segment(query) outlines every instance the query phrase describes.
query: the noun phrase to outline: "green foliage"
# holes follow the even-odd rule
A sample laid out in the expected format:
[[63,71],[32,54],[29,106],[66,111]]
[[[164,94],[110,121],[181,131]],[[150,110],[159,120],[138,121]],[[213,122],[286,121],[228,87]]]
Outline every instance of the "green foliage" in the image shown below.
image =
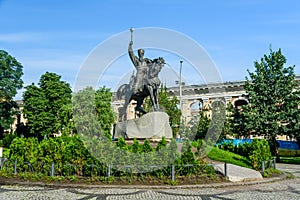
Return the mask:
[[174,180],[175,181],[169,180],[167,182],[168,185],[174,186],[178,185],[178,181]]
[[102,134],[101,136],[101,129],[97,119],[97,115],[95,107],[95,91],[92,87],[88,87],[84,89],[79,91],[73,95],[72,99],[74,124],[76,125],[76,129],[78,133],[82,136],[86,136],[89,140],[89,138],[97,137],[96,138],[103,136]]
[[[176,159],[179,158],[178,146],[176,141],[173,137],[170,142],[168,147],[167,148],[168,156],[168,160],[169,162],[167,163],[174,163],[174,161],[178,160]],[[175,163],[176,165],[176,161]]]
[[144,143],[142,147],[142,152],[147,153],[154,151],[153,150],[153,149],[148,139],[146,139],[145,138]]
[[42,140],[39,144],[39,152],[38,156],[40,161],[50,164],[53,162],[56,163],[63,163],[63,155],[64,157],[66,147],[64,142],[62,138],[48,138],[50,139]]
[[167,141],[165,137],[162,137],[162,138],[158,143],[156,148],[157,156],[156,160],[159,162],[162,162],[167,161],[168,155],[168,145]]
[[[69,84],[59,79],[62,77],[54,73],[47,72],[41,76],[39,83],[38,82],[39,87],[33,84],[25,87],[26,90],[23,95],[24,103],[24,114],[27,119],[27,126],[29,127],[31,136],[37,137],[41,138],[46,136],[50,136],[55,133],[61,132],[64,128],[68,128],[73,127],[67,123],[70,121],[70,106],[68,107],[69,111],[65,112],[67,105],[71,103],[71,94],[72,92]],[[63,117],[63,113],[66,113],[67,115]]]
[[117,142],[116,143],[117,148],[118,147],[126,150],[127,149],[127,145],[124,138],[120,137],[119,137]]
[[271,154],[270,147],[267,141],[266,140],[262,140],[254,139],[252,143],[251,144],[252,147],[248,155],[254,169],[259,170],[261,170],[262,165],[262,161],[266,161],[271,159]]
[[182,145],[181,152],[184,152],[190,148],[191,148],[191,143],[189,139],[184,139]]
[[252,144],[247,142],[243,144],[234,145],[232,141],[224,143],[223,144],[218,146],[218,148],[223,149],[223,150],[232,152],[243,156],[248,157],[251,150],[252,150],[253,146]]
[[178,132],[181,121],[181,111],[178,107],[179,101],[175,95],[169,98],[166,87],[161,87],[159,94],[159,104],[162,109],[168,114],[170,118],[169,119],[170,125],[172,129],[173,135],[174,137]]
[[269,169],[266,169],[262,175],[264,176],[262,177],[270,177],[271,175],[282,174],[282,172],[276,169],[272,168],[267,168]]
[[10,133],[11,134],[6,134],[3,139],[2,142],[2,146],[6,148],[8,148],[14,139],[17,137],[16,134]]
[[7,51],[0,50],[0,140],[3,136],[4,130],[9,128],[13,121],[16,114],[18,114],[18,108],[17,104],[13,99],[17,93],[17,90],[22,88],[23,82],[21,78],[23,74],[23,66],[13,57],[6,52]]
[[211,103],[211,105],[212,108],[211,121],[209,125],[209,131],[208,136],[206,139],[209,145],[213,145],[218,141],[222,140],[225,136],[225,132],[226,112],[226,107],[225,100],[217,100]]
[[56,126],[55,129],[57,130],[61,130],[62,135],[65,136],[73,135],[73,134],[77,133],[75,127],[73,116],[72,104],[70,103],[63,105],[59,110],[57,114],[58,121],[59,122],[54,125]]
[[188,126],[184,127],[183,129],[184,137],[189,139],[191,140],[195,140],[204,139],[204,137],[209,144],[211,141],[213,146],[216,141],[223,139],[225,135],[225,131],[226,109],[224,103],[222,100],[217,100],[213,102],[212,101],[211,112],[211,118],[209,118],[209,117],[205,110],[200,109],[199,111],[199,115],[194,117],[189,121]]
[[209,119],[207,114],[201,108],[199,111],[199,115],[195,116],[188,122],[188,126],[184,127],[183,128],[183,136],[184,138],[188,138],[190,140],[195,140],[204,139],[208,131],[209,125],[211,120]]
[[[38,169],[48,175],[51,164],[54,163],[56,164],[56,169],[57,173],[67,175],[67,170],[66,165],[74,165],[75,167],[73,173],[77,175],[81,173],[86,165],[96,164],[100,164],[88,151],[85,147],[83,143],[78,136],[71,137],[63,137],[51,138],[43,140],[39,143],[36,138],[15,138],[10,146],[9,159],[13,161],[17,159],[18,163],[29,162],[34,169]],[[24,170],[26,166],[20,165],[21,170]],[[43,165],[39,164],[43,162]]]
[[33,163],[38,161],[38,157],[39,147],[37,138],[27,138],[29,139],[23,138],[15,138],[12,142],[9,148],[10,148],[10,152],[9,159],[15,161],[13,160],[17,160],[19,162],[28,162]]
[[[124,139],[119,139],[117,143],[106,143],[100,144],[103,148],[101,153],[106,154],[109,152],[114,152],[107,158],[110,160],[97,160],[88,152],[83,143],[77,135],[70,137],[61,137],[46,139],[39,142],[33,138],[15,138],[10,147],[9,161],[17,160],[18,165],[16,178],[17,177],[27,180],[66,181],[80,181],[82,174],[91,178],[89,182],[99,181],[107,183],[116,182],[120,179],[123,182],[132,183],[136,181],[144,180],[157,181],[157,177],[165,183],[170,175],[171,165],[175,165],[176,176],[196,176],[205,173],[213,173],[206,166],[204,162],[200,165],[195,158],[189,141],[185,142],[184,147],[185,151],[180,156],[178,150],[177,144],[174,139],[167,145],[164,138],[161,142],[161,146],[158,150],[154,150],[150,144],[149,140],[144,140],[144,144],[140,144],[135,139],[132,145],[127,145]],[[48,177],[52,163],[55,163],[55,175],[63,176]],[[108,179],[106,178],[107,166],[110,162],[111,166],[111,175],[114,175]],[[13,173],[13,162],[9,162],[10,170],[1,170],[11,174]],[[138,166],[138,170],[146,170],[146,173],[134,175]],[[164,167],[160,169],[152,168],[156,166],[158,160]],[[121,167],[126,167],[128,171],[122,171],[115,165],[116,163]],[[10,175],[0,172],[4,176]],[[133,156],[132,163],[129,162]],[[27,165],[22,162],[29,162]],[[146,154],[151,155],[146,157]],[[120,149],[123,151],[116,151]],[[117,146],[121,148],[115,148]]]
[[114,122],[114,115],[111,104],[112,94],[109,89],[104,87],[100,88],[96,91],[91,87],[88,87],[74,94],[72,99],[73,105],[73,110],[74,120],[76,127],[77,131],[81,134],[88,136],[89,138],[98,137],[100,138],[105,137],[111,140],[111,134],[110,134],[113,122]]
[[129,148],[132,153],[138,153],[142,152],[142,144],[141,146],[136,138],[134,138],[133,143],[130,147],[131,148]]
[[242,109],[236,108],[234,107],[232,103],[229,103],[227,106],[227,118],[228,132],[230,135],[234,135],[235,137],[246,136],[249,134],[250,130],[248,130],[245,121],[245,114]]
[[281,163],[296,164],[300,164],[300,157],[281,157],[280,160]]
[[219,148],[245,157],[251,161],[251,164],[254,169],[258,170],[262,169],[261,168],[262,161],[266,161],[271,159],[271,153],[269,144],[266,140],[262,140],[254,139],[251,143],[247,143],[236,145],[235,146],[232,142],[222,143],[224,144],[218,146]]
[[203,139],[197,139],[199,140],[195,140],[191,142],[191,146],[197,149],[197,153],[199,157],[202,152],[200,152],[201,147],[205,146],[205,143]]
[[189,140],[185,140],[182,147],[182,153],[180,159],[180,164],[190,164],[194,165],[192,164],[197,164],[197,162],[195,158],[193,151],[192,153],[192,148],[191,144]]
[[165,137],[163,135],[162,139],[158,142],[157,148],[156,146],[156,151],[158,151],[166,147],[167,145],[167,141]]
[[101,130],[105,136],[106,135],[109,138],[111,138],[111,131],[112,125],[114,122],[114,115],[111,104],[112,100],[112,92],[110,92],[110,89],[104,87],[100,87],[95,93],[95,106],[98,118],[98,120],[100,124]]
[[[295,137],[299,136],[300,132],[299,130],[300,126],[299,119],[300,121],[299,99],[300,90],[295,80],[294,66],[285,67],[286,59],[280,49],[274,53],[271,49],[269,55],[264,55],[260,62],[255,61],[255,72],[250,72],[248,69],[249,77],[246,77],[245,90],[249,97],[249,104],[242,107],[245,120],[244,123],[247,129],[252,131],[252,134],[263,135],[267,138],[274,141],[277,135],[287,135]],[[277,152],[275,149],[273,152]],[[276,148],[275,144],[273,147]]]

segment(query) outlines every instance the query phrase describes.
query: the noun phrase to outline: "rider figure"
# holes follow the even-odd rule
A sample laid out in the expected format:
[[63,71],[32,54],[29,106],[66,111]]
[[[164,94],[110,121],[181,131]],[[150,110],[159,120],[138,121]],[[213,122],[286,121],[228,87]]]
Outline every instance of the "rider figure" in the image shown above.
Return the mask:
[[137,70],[136,75],[135,81],[133,85],[132,91],[134,94],[143,91],[143,87],[146,82],[148,77],[147,78],[148,71],[148,67],[152,62],[153,61],[147,58],[144,58],[144,51],[143,49],[139,49],[138,52],[138,57],[134,55],[133,48],[132,49],[133,43],[133,41],[130,41],[128,49],[129,54],[130,58],[136,69]]

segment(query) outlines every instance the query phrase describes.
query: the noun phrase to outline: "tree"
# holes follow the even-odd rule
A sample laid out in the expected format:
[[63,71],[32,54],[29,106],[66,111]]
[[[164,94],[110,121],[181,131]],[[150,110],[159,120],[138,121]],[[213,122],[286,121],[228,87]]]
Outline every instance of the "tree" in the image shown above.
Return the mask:
[[98,120],[100,124],[101,130],[107,137],[111,138],[111,133],[112,125],[114,122],[114,114],[111,103],[112,101],[112,93],[108,87],[107,89],[104,85],[104,87],[100,87],[95,93],[95,104]]
[[[27,126],[29,127],[31,136],[38,137],[42,137],[49,136],[62,130],[67,122],[62,122],[62,119],[71,118],[70,113],[66,111],[66,107],[71,104],[71,94],[72,92],[69,84],[64,81],[60,80],[62,77],[54,73],[47,72],[41,76],[41,77],[37,87],[33,84],[25,87],[26,90],[23,95],[24,103],[24,114],[27,119]],[[66,114],[68,116],[63,117],[62,114]],[[69,108],[70,111],[70,105]]]
[[229,133],[232,135],[240,137],[241,136],[249,136],[249,131],[247,128],[245,121],[245,114],[242,109],[241,109],[234,107],[230,102],[227,107],[228,114],[227,121],[226,125],[228,129],[227,131],[227,135]]
[[113,110],[111,104],[112,98],[112,94],[108,88],[102,87],[95,91],[92,87],[88,87],[74,94],[73,99],[73,107],[74,119],[76,127],[80,133],[85,134],[83,135],[88,135],[88,138],[101,137],[105,136],[111,140],[111,129],[114,122],[114,115]]
[[213,142],[209,145],[215,145],[216,142],[221,140],[225,138],[225,134],[226,112],[226,105],[225,100],[221,99],[217,99],[211,103],[211,112],[212,110],[211,117],[211,121],[209,127],[208,133],[207,134],[206,139],[208,143]]
[[78,134],[84,139],[89,142],[89,141],[93,141],[93,138],[97,138],[102,137],[101,134],[101,129],[99,124],[97,120],[97,116],[95,108],[95,90],[91,87],[87,87],[75,93],[74,94],[72,98],[73,112],[73,117],[76,129]]
[[294,66],[285,67],[286,59],[280,49],[274,53],[271,49],[269,55],[264,55],[260,62],[255,61],[255,72],[250,72],[248,69],[249,77],[246,77],[245,88],[246,92],[249,97],[249,104],[243,107],[243,112],[245,116],[245,122],[248,130],[252,130],[252,134],[265,136],[271,143],[272,152],[278,157],[277,149],[276,136],[281,135],[288,135],[294,137],[299,137],[299,123],[300,115],[298,107],[299,105],[299,94],[300,94],[298,86],[295,80]]
[[188,122],[188,126],[183,127],[183,129],[184,137],[190,139],[188,140],[193,140],[204,139],[208,131],[210,122],[211,121],[207,115],[204,110],[200,109],[199,111],[199,115],[195,116],[193,116],[191,120]]
[[37,136],[47,135],[47,134],[52,131],[50,130],[52,125],[51,122],[51,117],[45,110],[47,102],[45,95],[41,88],[38,87],[33,84],[32,85],[26,86],[25,89],[26,90],[23,94],[24,108],[23,110],[24,116],[27,120],[26,126],[28,127],[29,131],[29,135],[33,137],[39,137]]
[[76,132],[74,121],[73,118],[73,110],[72,104],[69,103],[62,106],[59,110],[57,115],[58,121],[58,123],[56,123],[56,130],[61,130],[62,135],[66,136],[68,135],[72,135],[78,132]]
[[22,88],[23,82],[21,78],[23,74],[23,66],[13,57],[6,52],[0,49],[0,137],[3,137],[4,130],[9,128],[11,125],[17,112],[18,107],[16,102],[13,99],[17,93],[17,90]]
[[170,119],[169,119],[171,127],[173,132],[173,136],[175,136],[179,129],[181,121],[181,111],[178,107],[179,101],[175,95],[171,97],[170,98],[167,92],[166,86],[162,86],[159,93],[159,103],[161,107],[165,109],[165,112],[169,115]]

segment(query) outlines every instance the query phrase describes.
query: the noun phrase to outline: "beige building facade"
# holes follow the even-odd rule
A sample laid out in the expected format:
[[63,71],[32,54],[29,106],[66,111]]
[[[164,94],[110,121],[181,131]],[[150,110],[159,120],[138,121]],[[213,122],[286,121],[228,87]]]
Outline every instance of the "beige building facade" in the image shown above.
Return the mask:
[[[197,85],[186,85],[182,86],[182,90],[180,93],[180,87],[175,87],[167,88],[167,92],[171,95],[175,95],[181,101],[180,105],[182,113],[182,117],[186,123],[194,116],[199,114],[199,109],[210,111],[213,102],[216,101],[223,102],[225,106],[229,103],[238,108],[240,106],[248,104],[247,94],[244,88],[245,81],[235,81],[233,82],[216,83]],[[132,119],[136,117],[136,114],[134,109],[135,105],[135,102],[132,102],[127,109],[127,119]],[[113,103],[114,112],[118,113],[118,111],[123,105],[125,100],[114,100]],[[300,88],[300,74],[295,78]],[[290,139],[285,136],[277,138],[285,140]]]

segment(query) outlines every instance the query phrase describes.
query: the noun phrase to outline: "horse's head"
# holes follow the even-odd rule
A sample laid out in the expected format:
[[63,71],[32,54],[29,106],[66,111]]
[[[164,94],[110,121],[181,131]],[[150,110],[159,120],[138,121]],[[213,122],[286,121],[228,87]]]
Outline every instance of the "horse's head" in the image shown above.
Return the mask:
[[165,63],[165,62],[164,58],[160,57],[154,60],[154,62],[158,63],[156,64],[164,65]]
[[157,58],[153,60],[154,68],[159,71],[161,70],[165,63],[165,62],[164,58],[160,57],[158,58]]

